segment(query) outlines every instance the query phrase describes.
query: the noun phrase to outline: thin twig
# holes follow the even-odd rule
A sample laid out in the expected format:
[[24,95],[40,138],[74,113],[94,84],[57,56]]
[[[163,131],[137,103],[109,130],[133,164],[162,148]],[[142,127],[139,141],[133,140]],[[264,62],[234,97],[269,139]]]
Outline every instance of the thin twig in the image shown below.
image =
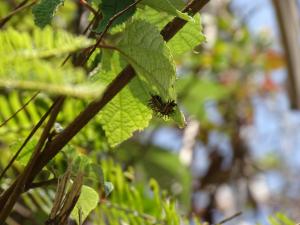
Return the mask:
[[32,2],[26,5],[22,5],[22,3],[13,11],[6,16],[4,18],[0,19],[0,28],[2,28],[9,19],[16,14],[23,10],[28,8],[37,3],[37,0],[33,0]]
[[104,36],[111,26],[116,19],[121,16],[129,10],[134,7],[140,2],[143,0],[137,0],[137,1],[129,5],[125,8],[117,13],[109,19],[108,23],[105,28],[103,32],[100,35],[96,43],[92,49],[89,53],[84,60],[83,60],[81,65],[84,65],[87,61],[89,58],[93,53],[101,42]]
[[[0,128],[3,126],[13,118],[21,111],[32,101],[34,100],[39,93],[40,92],[36,92],[25,104],[14,113],[1,124],[0,123]],[[0,175],[0,179],[1,181],[1,177]]]
[[79,0],[80,3],[90,11],[96,16],[97,14],[97,10],[94,9],[89,3],[84,0]]
[[[100,12],[99,10],[97,13],[90,22],[83,32],[83,34],[86,34],[90,28],[97,19],[98,16]],[[61,65],[62,66],[64,66],[67,61],[69,60],[72,55],[72,53],[70,53],[64,60]]]
[[238,212],[233,215],[220,221],[221,222],[216,223],[216,225],[220,225],[230,221],[231,220],[232,220],[241,215],[242,213],[243,212]]

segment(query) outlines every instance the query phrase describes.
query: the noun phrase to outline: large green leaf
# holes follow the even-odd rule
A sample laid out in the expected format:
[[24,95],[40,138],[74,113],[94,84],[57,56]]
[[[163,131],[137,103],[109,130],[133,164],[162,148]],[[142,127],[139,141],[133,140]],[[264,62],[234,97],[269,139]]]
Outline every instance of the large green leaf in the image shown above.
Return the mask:
[[175,80],[175,65],[171,54],[165,42],[160,34],[158,29],[153,25],[145,21],[137,20],[128,24],[122,36],[121,41],[117,45],[118,48],[127,61],[132,65],[139,76],[147,81],[150,86],[150,88],[158,92],[165,101],[170,98],[174,100],[175,96],[173,87]]
[[[202,43],[206,39],[202,32],[201,18],[199,14],[194,16],[194,20],[189,22],[170,40],[167,44],[171,51],[174,56],[180,56],[184,53],[193,50],[194,47]],[[145,10],[138,9],[136,17],[147,21],[161,29],[172,19],[172,16],[165,14],[160,13],[150,8],[146,7]]]
[[[173,16],[176,16],[187,21],[189,21],[193,20],[192,18],[185,13],[183,13],[177,9],[176,8],[173,3],[173,1],[165,0],[143,0],[142,3],[151,7],[156,10],[160,12],[165,12]],[[175,5],[179,5],[177,0],[177,4]]]
[[[125,8],[136,1],[133,0],[102,0],[102,2],[100,5],[101,11],[102,9],[103,18],[96,29],[97,32],[102,32],[107,25],[111,17],[112,17],[119,12],[125,9]],[[116,25],[122,23],[132,16],[133,15],[135,11],[135,7],[132,7],[116,19],[114,21],[112,25]]]
[[79,225],[79,219],[81,216],[81,222],[85,222],[84,221],[91,212],[94,208],[95,209],[99,201],[99,196],[97,192],[93,189],[85,185],[83,185],[81,189],[81,193],[79,198],[71,214],[71,218],[73,218]]
[[64,0],[41,0],[41,2],[35,6],[33,7],[32,11],[34,15],[36,25],[42,28],[51,23],[52,20],[59,6],[63,4]]
[[[149,96],[146,86],[139,78],[134,78],[131,82],[116,95],[104,108],[100,113],[98,118],[104,129],[110,145],[114,146],[118,144],[132,136],[133,132],[143,129],[147,127],[152,116],[152,112],[145,103],[147,103]],[[99,79],[108,83],[114,79],[114,78],[120,70],[119,59],[118,53],[115,53],[112,59],[113,63],[111,71],[108,73],[99,72],[94,79]]]

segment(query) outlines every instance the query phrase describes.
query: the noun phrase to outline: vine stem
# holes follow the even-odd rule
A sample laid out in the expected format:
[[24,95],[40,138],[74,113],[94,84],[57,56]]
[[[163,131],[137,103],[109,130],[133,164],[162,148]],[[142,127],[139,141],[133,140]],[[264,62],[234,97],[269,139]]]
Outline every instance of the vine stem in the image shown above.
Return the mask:
[[89,3],[84,0],[79,0],[80,4],[81,4],[94,14],[95,17],[97,14],[97,10],[94,9]]
[[216,225],[220,225],[228,222],[232,220],[241,215],[242,215],[242,212],[238,212],[229,217],[224,219],[221,221],[215,224]]

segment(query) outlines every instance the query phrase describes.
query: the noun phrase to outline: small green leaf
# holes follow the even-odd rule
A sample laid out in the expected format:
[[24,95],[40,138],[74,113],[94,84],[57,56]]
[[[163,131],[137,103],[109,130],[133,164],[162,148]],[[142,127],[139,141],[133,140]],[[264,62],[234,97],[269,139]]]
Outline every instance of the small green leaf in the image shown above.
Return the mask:
[[[102,0],[102,2],[100,5],[101,11],[102,9],[103,18],[96,29],[96,32],[101,32],[104,30],[108,23],[111,17],[112,17],[119,12],[123,10],[128,6],[135,2],[134,0]],[[120,16],[115,20],[114,21],[112,25],[115,25],[120,24],[124,22],[133,15],[135,11],[135,7],[132,7]]]
[[173,16],[176,16],[184,20],[189,21],[194,21],[192,20],[194,19],[185,13],[183,13],[177,9],[176,8],[169,0],[143,0],[142,3],[149,6],[154,9],[160,12],[165,12]]
[[104,187],[105,195],[107,198],[114,189],[114,187],[112,183],[110,182],[104,182]]
[[80,196],[71,214],[71,218],[75,220],[76,220],[77,224],[79,224],[79,219],[81,216],[82,222],[83,222],[91,212],[94,208],[95,209],[99,201],[99,196],[97,192],[93,189],[87,186],[83,185],[82,187]]
[[41,2],[35,6],[33,7],[32,12],[34,14],[35,20],[35,24],[41,28],[44,28],[46,25],[50,24],[59,6],[63,4],[64,0],[41,0]]
[[91,180],[102,185],[104,185],[104,178],[102,168],[97,164],[92,162],[91,158],[85,155],[81,154],[77,154],[73,162],[72,168],[72,172],[77,173],[79,172],[77,171],[82,171],[84,174],[84,179],[87,180]]

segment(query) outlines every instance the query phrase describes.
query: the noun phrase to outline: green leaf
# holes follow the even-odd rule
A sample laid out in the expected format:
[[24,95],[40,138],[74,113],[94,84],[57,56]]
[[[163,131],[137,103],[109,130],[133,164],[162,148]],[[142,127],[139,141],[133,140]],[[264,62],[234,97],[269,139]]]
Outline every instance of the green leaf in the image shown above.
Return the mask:
[[[170,40],[167,44],[171,51],[174,56],[180,56],[184,53],[193,50],[195,46],[200,44],[205,41],[205,37],[202,32],[201,18],[199,14],[194,16],[194,21],[190,21]],[[140,9],[136,12],[136,17],[147,21],[156,26],[161,30],[172,18],[172,16],[160,13],[150,8],[146,7],[144,10]]]
[[204,41],[205,41],[205,37],[202,32],[202,28],[200,15],[196,15],[194,18],[194,21],[191,21],[186,24],[175,36],[175,37],[170,40],[167,45],[168,45],[173,55],[177,55],[179,56],[186,52],[193,50],[196,46],[200,44]]
[[[80,48],[89,46],[91,41],[83,37],[75,37],[64,31],[59,31],[55,32],[50,28],[42,30],[34,29],[33,35],[23,32],[19,32],[13,29],[10,29],[0,32],[0,59],[0,87],[5,88],[15,88],[25,90],[37,90],[54,94],[66,95],[83,98],[88,97],[95,97],[100,95],[105,87],[98,83],[88,83],[84,71],[80,69],[70,68],[66,66],[60,67],[61,62],[58,63],[53,60],[49,60],[48,58],[52,56],[59,56],[76,50]],[[48,60],[41,60],[45,58]]]
[[103,92],[104,88],[100,83],[85,82],[85,76],[83,71],[79,69],[67,68],[63,68],[59,67],[59,65],[37,60],[33,60],[29,63],[23,60],[15,60],[8,65],[10,66],[0,67],[0,88],[10,88],[24,90],[36,90],[51,94],[66,95],[75,97],[82,98],[98,97]]
[[104,187],[105,195],[107,198],[114,189],[114,187],[112,183],[110,182],[104,182]]
[[185,13],[183,13],[180,11],[171,3],[173,1],[165,0],[143,0],[142,3],[149,6],[154,9],[160,12],[165,12],[173,16],[176,16],[184,20],[189,21],[193,21],[193,18],[188,15]]
[[85,155],[81,154],[77,154],[72,165],[72,172],[77,173],[81,170],[84,174],[84,179],[86,180],[90,180],[102,185],[103,187],[104,183],[104,179],[103,172],[101,168],[98,164],[94,163],[93,162],[91,158]]
[[[102,0],[102,2],[100,5],[101,11],[102,9],[103,18],[96,29],[96,32],[101,32],[104,30],[108,23],[111,17],[112,17],[119,12],[123,10],[128,6],[135,2],[134,0]],[[132,7],[120,16],[115,20],[114,21],[112,25],[115,25],[120,24],[124,22],[133,15],[135,11],[135,7]]]
[[[103,109],[100,113],[98,118],[100,123],[103,124],[103,129],[104,129],[110,145],[114,146],[118,144],[132,136],[133,132],[144,129],[146,127],[147,127],[152,116],[152,112],[144,102],[148,102],[149,94],[147,91],[146,87],[141,80],[136,77],[111,100]],[[106,82],[108,83],[113,80],[120,70],[119,60],[119,56],[116,52],[113,57],[113,61],[112,70],[104,75],[102,70],[94,79],[102,79],[102,82]],[[110,64],[110,62],[106,62],[103,64]]]
[[32,12],[34,14],[35,20],[35,24],[41,28],[43,28],[47,25],[50,24],[59,6],[63,4],[64,0],[41,0],[41,2],[33,7]]
[[[28,142],[27,144],[23,149],[21,152],[18,156],[16,160],[19,163],[24,166],[26,166],[34,150],[37,143],[37,139],[35,138]],[[20,140],[22,139],[18,140],[13,144],[10,146],[10,150],[12,153],[13,156],[19,149],[22,144],[23,144],[24,140]]]
[[23,60],[26,59],[26,60],[38,58],[46,58],[55,56],[59,56],[90,46],[92,43],[92,41],[83,36],[75,36],[63,30],[53,30],[50,26],[42,30],[38,29],[34,29],[32,34],[28,32],[21,32],[14,29],[10,28],[6,30],[0,31],[0,57],[3,64],[8,63],[7,65],[18,58]]
[[84,221],[91,212],[92,210],[96,208],[99,201],[99,196],[97,192],[93,189],[87,186],[83,185],[82,187],[80,196],[71,214],[71,218],[75,220],[77,220],[76,221],[78,225],[80,216],[83,223]]
[[123,34],[121,41],[117,45],[117,47],[128,62],[132,65],[139,76],[143,79],[147,81],[151,89],[160,94],[162,98],[166,101],[169,99],[175,99],[175,93],[173,87],[175,80],[175,65],[171,54],[165,42],[160,34],[158,29],[153,25],[145,21],[137,20],[128,24]]

